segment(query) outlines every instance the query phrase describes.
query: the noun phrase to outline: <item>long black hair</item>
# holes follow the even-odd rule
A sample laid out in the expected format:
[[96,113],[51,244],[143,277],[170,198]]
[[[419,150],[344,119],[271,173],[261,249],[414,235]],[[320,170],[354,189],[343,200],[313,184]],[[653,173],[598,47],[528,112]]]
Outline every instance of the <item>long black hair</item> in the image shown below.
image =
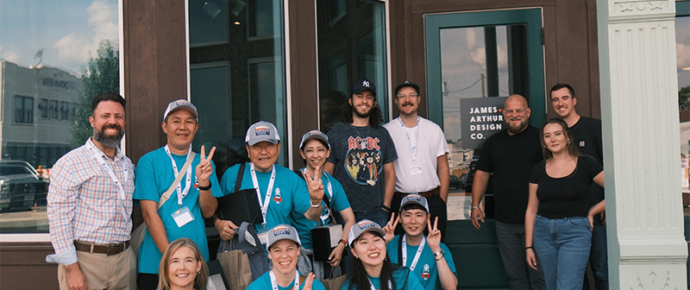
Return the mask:
[[[372,108],[369,117],[369,125],[373,128],[378,128],[383,122],[382,112],[379,106],[377,101]],[[354,109],[347,100],[343,105],[341,109],[342,113],[342,122],[349,124],[353,123],[353,116],[354,112],[353,111]],[[349,98],[352,99],[352,97]]]
[[[351,274],[348,290],[370,290],[370,281],[367,273],[360,259],[353,257],[353,260],[351,264]],[[390,261],[387,252],[384,260],[380,275],[380,281],[381,285],[376,289],[387,290],[393,290],[397,289],[396,283],[393,276],[393,271],[399,268],[398,264],[393,265]],[[373,232],[369,232],[375,235],[384,238],[379,233]],[[355,244],[360,238],[354,240],[352,244]],[[392,288],[387,287],[390,280]]]

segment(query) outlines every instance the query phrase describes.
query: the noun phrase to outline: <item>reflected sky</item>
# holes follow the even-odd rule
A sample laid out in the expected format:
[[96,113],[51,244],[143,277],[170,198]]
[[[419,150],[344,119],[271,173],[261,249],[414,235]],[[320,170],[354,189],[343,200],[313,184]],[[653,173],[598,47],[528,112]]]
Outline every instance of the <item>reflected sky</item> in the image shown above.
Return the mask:
[[39,50],[43,49],[42,64],[48,66],[61,68],[78,75],[81,67],[86,65],[89,55],[96,56],[96,52],[99,42],[103,39],[108,39],[117,45],[118,35],[118,0],[83,1],[73,0],[48,1],[42,0],[0,0],[0,56],[0,60],[6,60],[27,67],[38,63],[40,58],[35,58]]

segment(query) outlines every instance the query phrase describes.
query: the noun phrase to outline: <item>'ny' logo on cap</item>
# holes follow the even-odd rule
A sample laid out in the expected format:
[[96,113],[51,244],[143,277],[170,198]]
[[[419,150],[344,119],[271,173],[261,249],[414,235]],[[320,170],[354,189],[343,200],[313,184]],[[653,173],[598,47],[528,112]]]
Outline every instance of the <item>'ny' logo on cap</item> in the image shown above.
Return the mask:
[[365,87],[370,87],[370,85],[369,81],[364,80],[362,85]]

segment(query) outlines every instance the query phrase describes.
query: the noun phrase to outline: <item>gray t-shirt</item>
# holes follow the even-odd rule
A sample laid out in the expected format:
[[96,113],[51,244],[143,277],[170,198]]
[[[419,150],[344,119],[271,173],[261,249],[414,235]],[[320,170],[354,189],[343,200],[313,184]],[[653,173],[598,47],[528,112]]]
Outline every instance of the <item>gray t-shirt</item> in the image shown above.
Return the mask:
[[328,133],[329,140],[332,150],[328,161],[335,164],[334,176],[342,185],[354,212],[371,212],[379,209],[383,203],[384,185],[383,166],[397,159],[395,147],[387,130],[382,127],[374,128],[369,126],[363,127],[356,127],[342,122],[335,125]]

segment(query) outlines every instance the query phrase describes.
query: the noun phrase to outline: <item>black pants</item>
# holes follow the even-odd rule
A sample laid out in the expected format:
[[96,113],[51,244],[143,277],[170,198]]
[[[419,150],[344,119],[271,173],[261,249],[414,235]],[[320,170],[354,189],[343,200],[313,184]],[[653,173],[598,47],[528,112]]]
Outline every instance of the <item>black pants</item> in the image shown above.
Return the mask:
[[[437,216],[438,218],[438,229],[441,231],[442,237],[441,241],[444,242],[446,234],[447,214],[447,207],[446,202],[444,202],[440,195],[430,197],[426,199],[429,205],[431,226],[433,227],[434,221]],[[397,217],[399,215],[400,203],[402,199],[394,196],[392,199],[391,206],[392,212],[395,212]],[[405,233],[400,223],[396,228],[395,235],[401,235]],[[428,229],[425,229],[423,234],[428,235]]]
[[156,290],[158,286],[159,280],[159,275],[157,274],[151,274],[139,273],[137,279],[138,290]]

